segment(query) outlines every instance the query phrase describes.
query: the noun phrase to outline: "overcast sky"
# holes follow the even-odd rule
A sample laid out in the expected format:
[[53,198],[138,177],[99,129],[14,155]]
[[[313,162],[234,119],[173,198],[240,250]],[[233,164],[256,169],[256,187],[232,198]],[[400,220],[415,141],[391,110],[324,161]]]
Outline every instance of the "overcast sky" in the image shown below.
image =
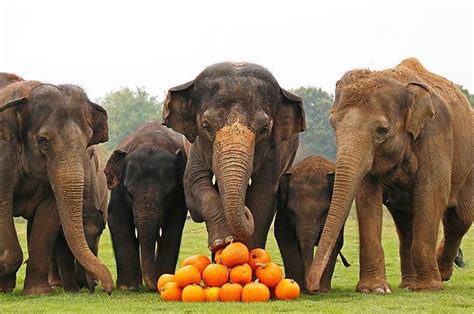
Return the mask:
[[406,57],[416,56],[430,70],[442,75],[474,92],[473,7],[472,1],[299,1],[295,0],[279,1],[244,0],[232,1],[205,0],[193,1],[69,1],[1,0],[0,5],[0,71],[13,72],[25,78],[54,83],[74,83],[84,87],[93,100],[107,92],[126,86],[143,86],[151,93],[163,99],[166,89],[192,79],[206,66],[219,61],[249,61],[258,63],[270,69],[283,87],[318,86],[332,93],[336,82],[346,70],[363,67],[374,69],[393,67]]

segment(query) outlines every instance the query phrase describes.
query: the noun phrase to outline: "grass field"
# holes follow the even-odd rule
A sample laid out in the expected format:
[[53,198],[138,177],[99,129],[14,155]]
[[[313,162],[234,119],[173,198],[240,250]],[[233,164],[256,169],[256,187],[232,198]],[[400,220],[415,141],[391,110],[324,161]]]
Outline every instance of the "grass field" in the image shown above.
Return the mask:
[[[354,292],[358,277],[358,242],[357,221],[351,217],[346,225],[344,253],[353,266],[345,269],[341,262],[337,264],[333,282],[333,291],[327,295],[302,296],[299,300],[290,302],[274,301],[262,304],[218,303],[197,304],[169,303],[162,302],[156,293],[127,293],[114,291],[111,297],[100,291],[90,294],[85,290],[77,294],[66,294],[58,288],[53,295],[38,297],[26,297],[21,295],[26,265],[21,266],[17,281],[17,287],[13,293],[0,295],[0,313],[11,312],[153,312],[161,311],[170,312],[277,312],[326,312],[337,313],[370,312],[422,312],[445,313],[474,313],[474,307],[474,232],[471,228],[462,245],[468,268],[455,270],[453,278],[449,282],[444,284],[444,290],[436,292],[408,292],[397,287],[400,280],[398,250],[398,242],[393,224],[390,218],[386,217],[384,221],[383,241],[388,279],[393,291],[391,295],[367,295]],[[205,228],[203,224],[198,224],[188,221],[185,228],[180,255],[180,261],[187,256],[199,253],[207,254]],[[115,275],[115,265],[108,230],[101,240],[100,257]],[[282,266],[278,249],[271,230],[267,247],[274,260]],[[26,224],[18,222],[17,229],[24,248],[25,242]],[[26,259],[27,251],[24,249]]]

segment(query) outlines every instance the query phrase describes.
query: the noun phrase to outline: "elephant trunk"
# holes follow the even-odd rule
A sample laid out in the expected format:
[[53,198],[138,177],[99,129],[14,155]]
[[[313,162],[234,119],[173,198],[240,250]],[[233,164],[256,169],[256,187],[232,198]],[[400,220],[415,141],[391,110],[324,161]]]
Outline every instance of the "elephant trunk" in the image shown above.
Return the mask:
[[84,164],[86,160],[82,160],[72,154],[52,163],[48,170],[52,188],[55,195],[60,220],[66,240],[72,252],[77,260],[89,271],[100,280],[105,291],[110,294],[113,289],[113,283],[111,274],[107,267],[93,255],[85,239],[82,212],[83,208],[84,176]]
[[[141,258],[141,264],[142,276],[146,286],[149,290],[154,291],[156,290],[157,276],[157,272],[155,267],[156,255],[156,246],[158,238],[159,226],[160,224],[158,215],[154,215],[148,210],[146,211],[146,215],[140,213],[144,210],[140,209],[136,211],[135,224],[137,228],[140,246]],[[152,206],[146,206],[150,210]]]
[[226,125],[216,133],[214,142],[213,167],[224,208],[225,217],[229,225],[234,236],[243,241],[250,238],[254,231],[254,222],[253,217],[250,211],[245,205],[245,198],[249,180],[253,170],[253,166],[255,143],[255,135],[249,128],[235,121],[232,125]]
[[309,275],[306,279],[306,287],[307,291],[314,292],[319,290],[320,280],[328,262],[339,235],[349,214],[354,198],[357,187],[370,168],[372,163],[370,156],[371,148],[369,141],[359,134],[356,134],[345,138],[342,142],[338,143],[334,186],[330,208],[317,249],[315,258],[312,263]]

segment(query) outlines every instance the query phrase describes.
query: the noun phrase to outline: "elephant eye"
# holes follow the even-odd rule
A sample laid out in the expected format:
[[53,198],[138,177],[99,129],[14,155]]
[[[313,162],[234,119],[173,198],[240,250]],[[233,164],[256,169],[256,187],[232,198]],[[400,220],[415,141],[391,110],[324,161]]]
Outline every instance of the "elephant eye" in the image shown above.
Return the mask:
[[386,127],[377,127],[376,132],[378,138],[380,139],[384,139],[387,135],[389,133],[390,129]]
[[212,135],[213,133],[212,127],[211,127],[209,123],[205,121],[204,123],[203,121],[202,127],[205,132],[209,135]]
[[259,134],[262,135],[266,135],[269,131],[269,126],[267,125],[265,125],[260,129]]
[[37,143],[38,147],[42,152],[47,153],[51,150],[51,144],[49,138],[45,136],[38,136],[36,140],[37,140]]

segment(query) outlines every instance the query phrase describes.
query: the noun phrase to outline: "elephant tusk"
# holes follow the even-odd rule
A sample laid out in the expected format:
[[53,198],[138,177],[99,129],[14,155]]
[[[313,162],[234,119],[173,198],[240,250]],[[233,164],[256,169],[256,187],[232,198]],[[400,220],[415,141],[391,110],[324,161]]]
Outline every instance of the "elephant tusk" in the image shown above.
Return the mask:
[[252,184],[252,179],[250,178],[248,182],[248,186],[251,186]]
[[212,185],[214,185],[215,187],[216,183],[216,179],[215,175],[213,175],[212,180]]

